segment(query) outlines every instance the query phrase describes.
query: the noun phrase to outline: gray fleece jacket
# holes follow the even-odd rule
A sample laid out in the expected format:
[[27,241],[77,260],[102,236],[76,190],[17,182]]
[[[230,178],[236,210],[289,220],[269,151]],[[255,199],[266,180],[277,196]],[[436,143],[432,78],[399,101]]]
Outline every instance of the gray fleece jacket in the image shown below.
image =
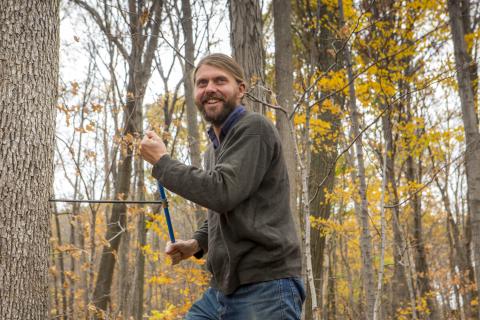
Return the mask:
[[212,275],[211,286],[228,295],[232,293],[241,285],[301,275],[301,251],[289,204],[289,184],[286,166],[278,133],[273,124],[260,114],[247,112],[228,132],[216,150],[210,145],[205,156],[205,170],[180,163],[167,155],[162,157],[154,166],[153,175],[168,189],[185,198],[209,209],[207,219],[201,228],[192,237],[198,241],[203,252],[207,252],[207,266]]

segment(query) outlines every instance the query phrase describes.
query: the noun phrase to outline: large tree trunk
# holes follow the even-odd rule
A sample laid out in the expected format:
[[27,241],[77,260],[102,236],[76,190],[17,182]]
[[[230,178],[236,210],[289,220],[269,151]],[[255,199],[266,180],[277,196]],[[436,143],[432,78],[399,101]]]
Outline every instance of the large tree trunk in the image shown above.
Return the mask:
[[[233,58],[243,67],[248,87],[248,92],[259,100],[266,101],[266,90],[262,87],[264,84],[264,65],[265,55],[263,45],[262,17],[260,5],[258,0],[229,0],[230,23],[231,25],[230,36]],[[250,101],[244,101],[247,108],[256,112],[264,113],[264,109],[261,103]]]
[[[331,54],[333,46],[330,40],[335,37],[331,27],[337,23],[336,17],[337,13],[331,8],[322,3],[313,4],[314,3],[297,3],[297,14],[302,25],[309,25],[313,27],[302,31],[300,38],[306,50],[302,58],[305,62],[305,67],[307,87],[315,87],[310,94],[312,100],[317,101],[318,110],[312,111],[312,116],[315,120],[319,119],[331,125],[329,131],[318,134],[311,142],[312,146],[311,159],[309,169],[309,192],[311,199],[311,209],[308,215],[328,220],[331,214],[331,204],[327,199],[326,195],[332,192],[335,180],[335,161],[337,156],[338,134],[340,123],[339,113],[332,112],[333,108],[324,108],[327,103],[339,105],[343,103],[341,95],[329,90],[317,91],[313,79],[319,76],[325,77],[329,72],[337,71],[341,68],[337,61],[337,57]],[[330,317],[329,310],[326,304],[330,305],[326,296],[330,289],[328,285],[333,282],[327,281],[328,271],[324,265],[324,260],[328,255],[325,250],[326,242],[326,236],[322,229],[314,228],[311,232],[312,263],[313,275],[315,282],[316,294],[319,298],[319,305],[322,312],[322,318]],[[306,319],[312,318],[312,312],[310,295],[307,295],[306,306]],[[277,50],[283,53],[284,47],[279,46]],[[327,101],[323,101],[325,97],[331,95]],[[280,24],[285,24],[286,20],[282,19]]]
[[[331,216],[332,206],[326,195],[332,194],[335,183],[335,163],[338,153],[338,140],[340,128],[340,113],[335,113],[323,107],[329,102],[338,106],[340,111],[344,102],[343,95],[332,91],[321,91],[320,98],[321,102],[327,95],[332,97],[326,101],[321,103],[316,118],[330,124],[330,130],[324,133],[320,138],[321,143],[317,144],[313,143],[312,158],[310,168],[311,215],[317,218],[329,220]],[[319,60],[315,62],[319,67],[319,73],[326,73],[340,70],[341,66],[337,61],[342,60],[336,55],[329,54],[334,48],[330,39],[335,37],[330,26],[336,23],[336,12],[330,12],[326,5],[319,1],[317,11],[324,15],[316,18],[327,22],[319,24],[318,36],[316,40],[314,57]],[[327,237],[323,229],[313,229],[312,234],[312,253],[315,258],[313,265],[314,278],[319,282],[316,286],[322,307],[322,319],[333,319],[331,305],[332,301],[323,298],[332,291],[329,285],[333,283],[330,279],[325,278],[331,270],[324,272],[324,260],[329,254],[326,250]]]
[[0,315],[2,319],[37,319],[41,320],[49,318],[49,293],[48,276],[50,221],[51,210],[48,201],[52,189],[55,118],[55,107],[57,94],[59,43],[59,1],[26,1],[2,0],[0,4],[0,47],[0,140],[2,144],[0,151],[0,263]]
[[475,270],[475,275],[477,291],[477,296],[480,292],[480,136],[477,116],[475,110],[474,95],[469,62],[472,61],[468,54],[467,47],[465,40],[465,32],[462,22],[462,14],[460,8],[460,0],[447,0],[453,41],[457,80],[458,84],[462,113],[466,142],[465,162],[466,170],[468,193],[468,203],[471,226],[471,233],[473,245],[473,263]]

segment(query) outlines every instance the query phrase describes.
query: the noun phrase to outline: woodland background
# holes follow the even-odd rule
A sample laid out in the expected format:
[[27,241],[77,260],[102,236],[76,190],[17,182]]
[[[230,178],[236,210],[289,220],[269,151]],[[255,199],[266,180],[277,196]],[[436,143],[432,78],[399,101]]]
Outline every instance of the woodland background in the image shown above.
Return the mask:
[[[0,220],[0,312],[2,319],[180,319],[209,284],[203,261],[192,259],[173,268],[163,252],[168,234],[161,206],[149,204],[114,204],[47,202],[51,198],[84,200],[109,199],[141,201],[158,199],[156,183],[150,176],[150,167],[138,155],[137,145],[147,127],[162,133],[172,157],[199,167],[207,144],[206,125],[194,106],[189,73],[202,56],[218,51],[233,55],[244,68],[249,84],[247,107],[272,119],[281,134],[291,182],[291,202],[304,254],[304,276],[308,291],[304,319],[480,319],[480,133],[478,123],[478,65],[480,2],[476,0],[237,0],[116,0],[25,1],[1,0],[0,5],[0,79],[1,195]],[[205,210],[169,192],[170,209],[176,238],[188,239],[205,216]]]

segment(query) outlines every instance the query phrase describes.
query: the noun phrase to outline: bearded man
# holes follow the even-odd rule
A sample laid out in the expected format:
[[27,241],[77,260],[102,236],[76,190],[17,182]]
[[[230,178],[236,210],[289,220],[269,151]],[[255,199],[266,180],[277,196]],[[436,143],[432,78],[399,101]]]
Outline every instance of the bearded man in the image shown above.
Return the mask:
[[193,256],[199,258],[207,254],[207,266],[212,275],[210,285],[201,299],[194,304],[186,316],[188,320],[206,319],[247,320],[252,319],[299,320],[305,296],[304,286],[301,279],[301,251],[289,203],[289,182],[279,134],[273,124],[262,115],[247,111],[241,103],[246,91],[243,69],[229,56],[222,54],[211,54],[200,61],[194,71],[193,76],[195,102],[206,121],[211,124],[208,134],[211,142],[204,158],[204,169],[189,166],[171,158],[159,136],[149,130],[141,143],[141,153],[144,159],[153,165],[152,175],[169,190],[208,209],[207,219],[189,240],[181,240],[167,244],[166,253],[171,256],[173,265]]

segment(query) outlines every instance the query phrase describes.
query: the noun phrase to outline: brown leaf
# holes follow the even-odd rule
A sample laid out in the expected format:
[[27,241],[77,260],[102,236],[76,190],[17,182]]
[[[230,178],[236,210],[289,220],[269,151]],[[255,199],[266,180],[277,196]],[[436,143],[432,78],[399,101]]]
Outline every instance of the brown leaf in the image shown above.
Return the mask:
[[140,17],[140,22],[142,26],[145,25],[148,20],[149,16],[149,12],[146,8],[142,13]]

